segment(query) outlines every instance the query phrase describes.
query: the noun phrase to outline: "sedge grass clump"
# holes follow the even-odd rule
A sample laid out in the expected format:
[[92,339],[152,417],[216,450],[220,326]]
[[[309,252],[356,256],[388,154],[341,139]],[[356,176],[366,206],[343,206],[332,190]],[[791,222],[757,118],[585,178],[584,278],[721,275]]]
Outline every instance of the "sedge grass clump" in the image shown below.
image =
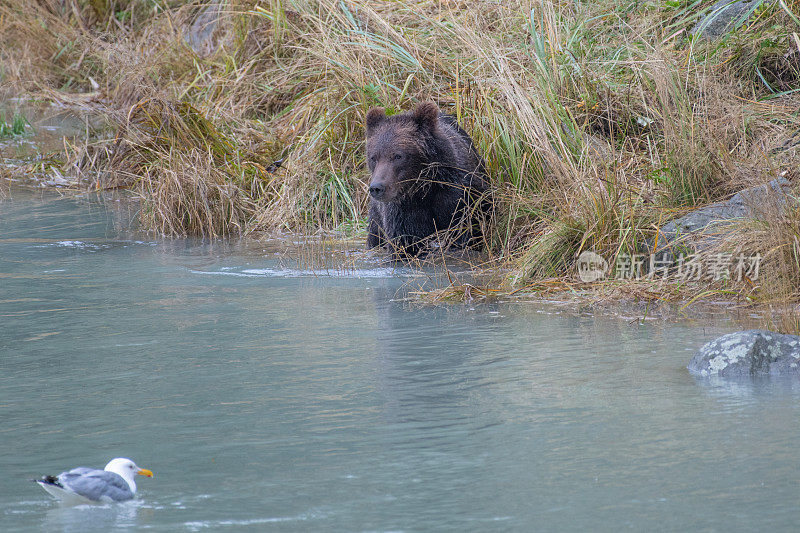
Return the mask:
[[4,115],[0,113],[0,140],[21,136],[26,133],[26,128],[31,125],[22,113],[16,112],[12,117],[11,122],[7,122]]
[[537,236],[518,262],[517,271],[513,279],[517,283],[531,279],[555,277],[564,275],[575,259],[575,253],[584,237],[586,228],[582,221],[559,219],[559,220],[544,224],[541,233]]
[[791,303],[787,302],[782,306],[770,308],[771,312],[769,318],[766,322],[766,329],[789,335],[800,335],[800,307],[795,303]]
[[3,66],[3,83],[6,87],[15,91],[36,91],[39,84],[57,89],[68,88],[75,85],[75,69],[70,67],[77,64],[81,51],[80,28],[69,20],[74,14],[64,5],[17,1],[0,3],[0,62]]
[[762,1],[752,3],[752,12],[749,18],[740,21],[736,30],[725,36],[722,44],[702,47],[703,52],[714,62],[727,65],[728,69],[750,88],[753,93],[759,97],[771,98],[797,92],[800,79],[800,45],[796,36],[800,30],[800,10],[797,1]]
[[269,179],[264,159],[244,150],[230,137],[222,132],[194,106],[153,96],[137,104],[130,110],[117,138],[117,148],[110,162],[114,184],[129,185],[141,195],[145,204],[141,213],[145,224],[163,234],[193,234],[217,236],[244,231],[256,207],[254,197],[263,197],[268,193],[261,185]]
[[734,256],[743,256],[758,259],[757,279],[746,279],[745,283],[753,287],[754,291],[753,297],[758,300],[793,302],[800,300],[800,198],[796,190],[754,207],[754,217],[738,222],[734,231],[723,239],[717,247],[719,251],[730,253]]
[[173,151],[161,155],[158,165],[144,165],[135,189],[145,201],[141,214],[143,224],[165,235],[181,235],[190,234],[214,237],[243,232],[254,209],[253,202],[242,189],[230,181],[229,176],[215,165],[213,156],[195,150],[188,153]]

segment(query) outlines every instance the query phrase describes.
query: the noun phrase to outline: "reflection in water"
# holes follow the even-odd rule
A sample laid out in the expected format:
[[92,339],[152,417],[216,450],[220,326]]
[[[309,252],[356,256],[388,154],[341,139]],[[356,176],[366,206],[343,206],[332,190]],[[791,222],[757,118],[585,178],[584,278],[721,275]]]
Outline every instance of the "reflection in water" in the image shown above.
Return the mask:
[[727,410],[734,410],[747,409],[755,405],[760,405],[767,408],[769,403],[773,402],[777,399],[786,399],[790,401],[800,395],[800,382],[794,376],[757,376],[747,379],[727,379],[717,376],[692,376],[693,380],[708,397],[714,399]]
[[63,533],[82,533],[90,529],[97,531],[132,528],[138,525],[137,516],[140,510],[141,503],[135,501],[118,504],[92,505],[82,505],[72,506],[55,503],[46,513],[42,526],[43,531],[55,531]]
[[[507,303],[475,306],[417,307],[398,301],[410,273],[391,269],[354,249],[338,250],[353,268],[316,276],[316,269],[292,260],[269,243],[234,241],[208,243],[185,239],[158,241],[123,229],[131,211],[117,203],[15,195],[0,204],[0,408],[3,472],[0,478],[0,509],[3,532],[147,529],[157,531],[244,530],[320,531],[649,530],[790,530],[796,525],[795,491],[800,469],[794,450],[800,437],[798,383],[772,380],[736,382],[693,379],[684,368],[696,347],[733,327],[730,323],[649,322],[646,326],[562,310],[556,305]],[[158,473],[132,505],[61,507],[27,479],[74,464],[97,465],[114,456],[132,456]]]
[[[471,422],[469,395],[472,388],[479,386],[481,379],[470,372],[479,347],[470,336],[464,335],[468,323],[456,312],[453,317],[446,308],[421,308],[410,314],[404,302],[392,301],[397,289],[384,287],[372,291],[377,319],[376,335],[378,374],[377,389],[384,399],[383,412],[385,422],[395,427],[399,434],[409,435],[410,440],[404,444],[424,448],[437,446],[442,438],[446,441],[461,438]],[[415,439],[423,432],[425,437],[420,441]]]

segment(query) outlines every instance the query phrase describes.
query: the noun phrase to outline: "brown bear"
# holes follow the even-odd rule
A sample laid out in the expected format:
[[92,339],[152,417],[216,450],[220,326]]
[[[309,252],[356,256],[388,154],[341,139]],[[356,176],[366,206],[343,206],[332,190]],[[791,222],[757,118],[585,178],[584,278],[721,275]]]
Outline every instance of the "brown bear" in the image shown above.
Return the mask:
[[387,117],[383,108],[371,108],[366,117],[366,150],[371,179],[369,186],[370,201],[367,247],[389,246],[397,256],[418,254],[429,246],[435,237],[443,238],[441,244],[462,247],[479,245],[481,221],[491,208],[486,192],[487,186],[485,165],[468,134],[459,126],[453,117],[442,113],[435,103],[427,102],[418,105],[413,111]]

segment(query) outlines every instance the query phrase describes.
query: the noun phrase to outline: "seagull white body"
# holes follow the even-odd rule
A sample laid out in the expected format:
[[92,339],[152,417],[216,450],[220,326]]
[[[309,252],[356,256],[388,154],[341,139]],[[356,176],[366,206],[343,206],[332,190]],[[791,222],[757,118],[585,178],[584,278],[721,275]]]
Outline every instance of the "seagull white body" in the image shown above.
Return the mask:
[[153,473],[149,470],[138,467],[134,462],[126,458],[115,458],[108,463],[103,470],[80,467],[62,473],[57,476],[46,476],[35,481],[51,495],[65,503],[76,504],[98,502],[117,502],[130,500],[134,497],[137,489],[134,478],[137,474],[152,477]]
[[74,492],[71,492],[56,485],[47,483],[40,480],[35,481],[47,492],[56,499],[57,499],[66,504],[71,505],[77,505],[95,503],[97,503]]

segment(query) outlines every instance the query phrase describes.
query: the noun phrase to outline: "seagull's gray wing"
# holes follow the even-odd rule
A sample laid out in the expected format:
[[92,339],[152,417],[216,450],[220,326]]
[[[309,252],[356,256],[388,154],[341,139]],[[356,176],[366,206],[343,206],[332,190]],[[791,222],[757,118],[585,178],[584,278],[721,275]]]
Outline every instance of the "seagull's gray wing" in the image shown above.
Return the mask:
[[92,472],[97,471],[97,469],[85,467],[77,467],[67,472],[63,472],[58,476],[75,475],[81,475],[88,474]]
[[132,499],[134,494],[123,478],[116,473],[82,467],[58,475],[58,480],[65,488],[91,500],[98,501],[122,501]]

